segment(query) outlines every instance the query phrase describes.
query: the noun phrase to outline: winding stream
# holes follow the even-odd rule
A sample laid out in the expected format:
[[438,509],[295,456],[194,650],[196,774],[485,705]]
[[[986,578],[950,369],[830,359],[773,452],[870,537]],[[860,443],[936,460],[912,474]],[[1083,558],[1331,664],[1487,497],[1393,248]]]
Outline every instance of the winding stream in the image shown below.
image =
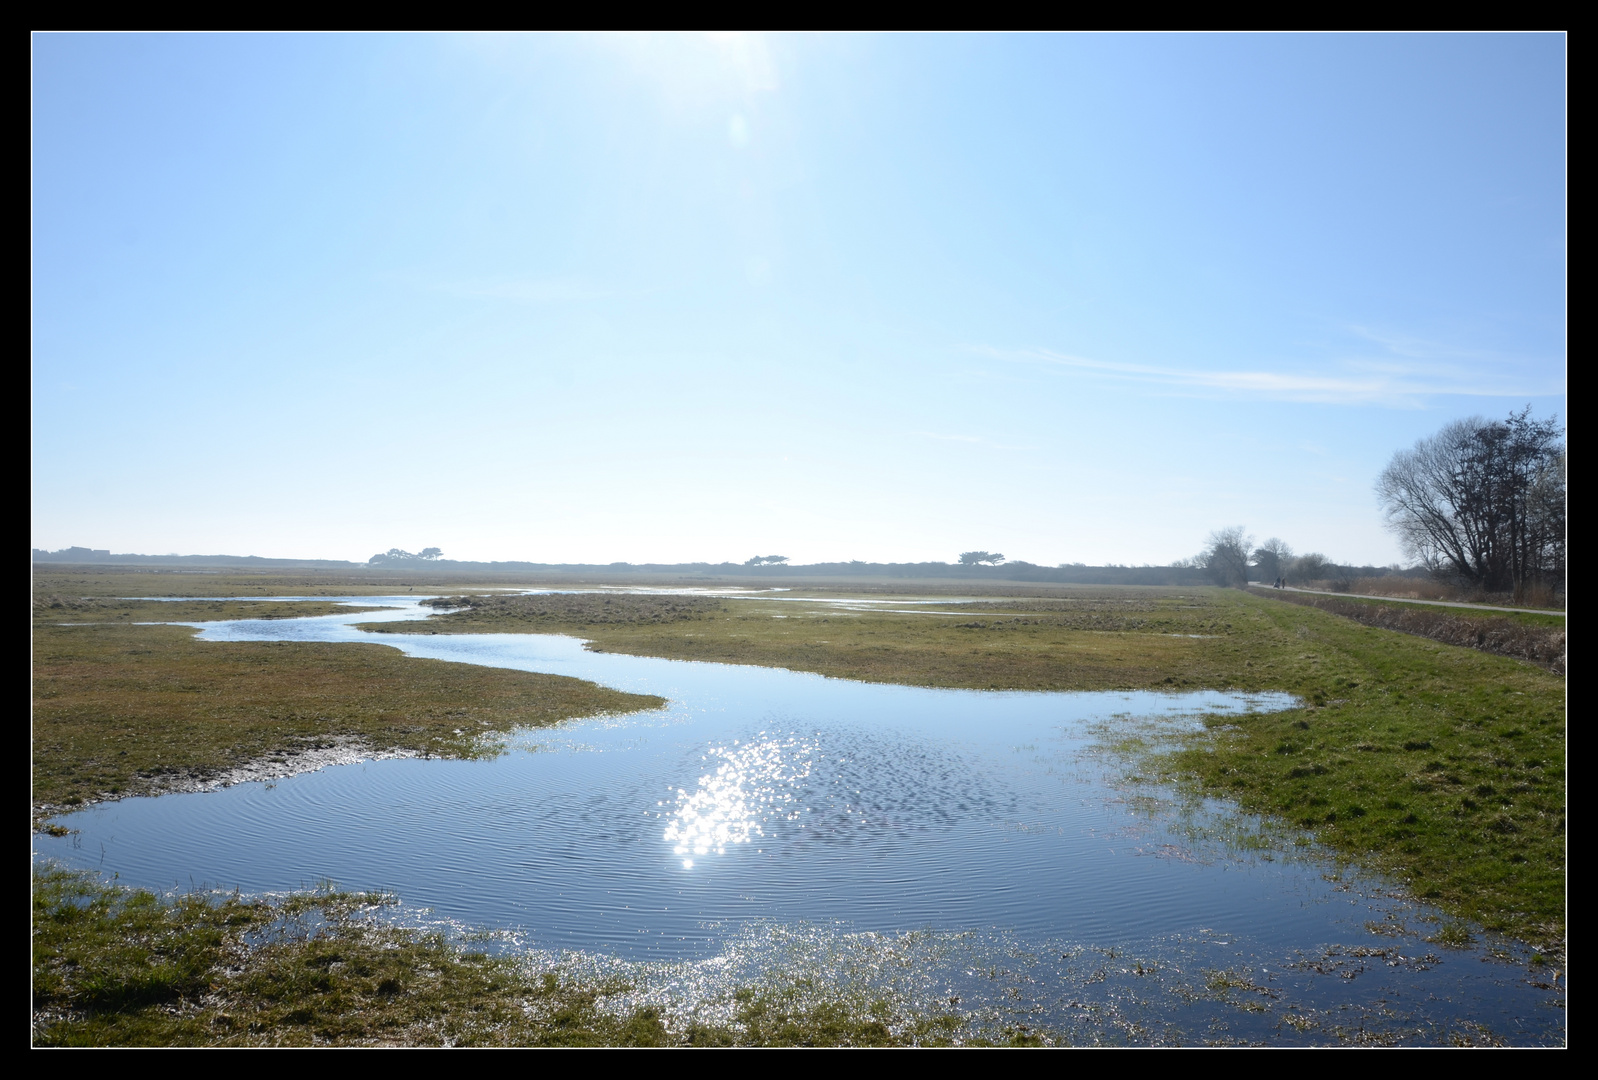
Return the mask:
[[1541,985],[1513,945],[1448,950],[1426,941],[1438,917],[1232,809],[1125,778],[1126,763],[1106,748],[1126,729],[1196,723],[1197,714],[1290,708],[1287,695],[980,692],[865,684],[779,670],[586,652],[575,638],[540,635],[366,635],[351,624],[429,615],[412,597],[349,599],[392,612],[195,624],[206,641],[380,641],[413,656],[565,675],[669,699],[667,709],[516,733],[499,756],[487,760],[381,759],[200,793],[126,799],[57,818],[72,837],[35,836],[35,856],[116,874],[121,882],[159,890],[203,887],[277,893],[331,880],[348,889],[393,891],[414,916],[499,935],[522,949],[603,963],[663,962],[703,995],[715,995],[681,973],[725,967],[734,982],[782,954],[834,969],[842,953],[917,951],[914,992],[946,995],[981,1013],[1119,1041],[1440,1042],[1456,1039],[1563,1044],[1562,992]]

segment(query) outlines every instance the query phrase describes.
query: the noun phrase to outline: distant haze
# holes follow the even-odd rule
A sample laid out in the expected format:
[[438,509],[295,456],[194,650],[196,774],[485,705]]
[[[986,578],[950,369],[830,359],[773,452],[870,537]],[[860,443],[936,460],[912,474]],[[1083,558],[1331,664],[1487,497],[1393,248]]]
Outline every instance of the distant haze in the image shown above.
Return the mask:
[[464,560],[738,562],[775,550],[799,563],[948,561],[977,548],[1041,564],[1165,563],[1197,553],[1212,530],[1234,525],[1354,564],[1401,560],[1378,515],[1372,484],[1393,453],[1464,415],[1566,414],[1566,43],[1564,35],[533,36],[36,34],[32,39],[32,546],[358,560],[397,546]]

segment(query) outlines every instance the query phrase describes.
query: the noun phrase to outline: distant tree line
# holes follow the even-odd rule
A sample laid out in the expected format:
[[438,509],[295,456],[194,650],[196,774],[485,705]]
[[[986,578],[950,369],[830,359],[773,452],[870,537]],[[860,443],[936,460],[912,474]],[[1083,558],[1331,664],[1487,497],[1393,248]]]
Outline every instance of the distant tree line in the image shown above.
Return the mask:
[[1097,567],[1076,563],[1047,566],[1020,560],[1003,560],[1002,564],[933,562],[889,563],[856,560],[794,565],[781,556],[758,557],[742,562],[642,563],[613,562],[607,564],[448,560],[438,548],[428,548],[417,554],[394,548],[363,563],[338,560],[271,559],[254,556],[153,556],[79,547],[52,551],[33,549],[34,563],[76,564],[95,563],[137,566],[168,565],[257,568],[315,568],[356,572],[364,569],[407,572],[466,574],[537,574],[673,576],[678,578],[773,577],[916,579],[968,579],[975,575],[991,580],[1114,585],[1199,585],[1207,582],[1203,572],[1187,566],[1110,564]]
[[54,551],[32,548],[32,562],[75,562],[84,563],[106,561],[113,556],[109,549],[92,549],[79,546],[74,546]]
[[417,553],[413,553],[397,548],[391,548],[385,553],[374,555],[368,561],[369,565],[387,565],[438,561],[442,556],[442,550],[436,547],[428,547]]
[[131,553],[115,553],[107,549],[94,549],[75,546],[54,551],[33,548],[31,561],[36,564],[89,564],[131,566],[234,567],[252,569],[357,569],[365,564],[341,560],[290,559],[227,555],[151,555]]
[[1201,570],[1213,583],[1223,586],[1243,588],[1251,581],[1266,584],[1329,581],[1335,584],[1362,578],[1376,578],[1394,575],[1412,576],[1427,573],[1423,567],[1411,568],[1343,565],[1316,551],[1296,556],[1290,545],[1275,536],[1257,544],[1242,525],[1213,531],[1203,551],[1192,559],[1180,560],[1178,564]]

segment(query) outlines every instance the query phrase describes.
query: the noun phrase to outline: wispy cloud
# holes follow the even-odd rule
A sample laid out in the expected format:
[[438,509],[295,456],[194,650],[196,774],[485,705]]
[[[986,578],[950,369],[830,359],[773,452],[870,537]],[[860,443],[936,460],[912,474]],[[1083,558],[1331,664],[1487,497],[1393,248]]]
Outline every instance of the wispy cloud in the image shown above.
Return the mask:
[[1456,344],[1363,325],[1351,324],[1345,327],[1346,332],[1353,336],[1379,345],[1390,354],[1410,359],[1492,360],[1500,358],[1487,351],[1462,347]]
[[1508,374],[1492,365],[1406,361],[1389,357],[1355,358],[1336,362],[1336,369],[1326,372],[1296,372],[1261,370],[1202,370],[1098,360],[1042,349],[1006,350],[980,346],[975,351],[993,358],[1069,369],[1103,379],[1147,384],[1203,396],[1242,396],[1313,403],[1415,407],[1436,396],[1523,397],[1564,393],[1563,384],[1540,385],[1516,372]]
[[953,442],[1002,450],[1018,450],[1027,451],[1037,449],[1037,447],[995,442],[985,437],[960,434],[953,434],[924,431],[914,433],[923,437],[941,441]]

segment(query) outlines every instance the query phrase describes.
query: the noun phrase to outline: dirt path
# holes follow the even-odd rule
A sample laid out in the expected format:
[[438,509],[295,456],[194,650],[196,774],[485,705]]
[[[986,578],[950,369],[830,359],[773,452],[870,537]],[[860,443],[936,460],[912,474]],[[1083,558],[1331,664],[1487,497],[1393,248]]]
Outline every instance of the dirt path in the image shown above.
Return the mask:
[[[1508,607],[1500,607],[1458,602],[1437,601],[1366,594],[1340,593],[1323,590],[1312,590],[1294,587],[1282,587],[1284,591],[1348,598],[1363,598],[1395,602],[1466,609],[1476,611],[1504,612],[1552,615],[1566,618],[1566,612],[1548,609],[1524,609]],[[1274,588],[1261,582],[1249,582],[1250,586],[1265,589]]]

